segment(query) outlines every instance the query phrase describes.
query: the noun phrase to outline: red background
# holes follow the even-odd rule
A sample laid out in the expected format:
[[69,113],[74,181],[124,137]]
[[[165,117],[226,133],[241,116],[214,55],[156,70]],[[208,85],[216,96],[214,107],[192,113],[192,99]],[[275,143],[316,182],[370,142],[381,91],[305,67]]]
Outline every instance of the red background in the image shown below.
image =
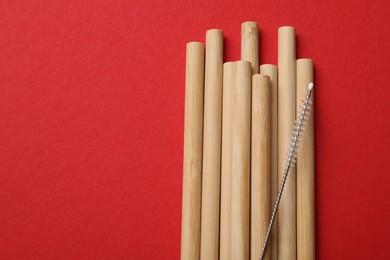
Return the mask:
[[386,0],[338,1],[230,1],[97,1],[10,0],[0,2],[0,259],[178,259],[180,252],[185,47],[187,41],[204,41],[206,28],[222,28],[225,35],[225,61],[239,59],[241,21],[253,20],[258,22],[261,30],[261,63],[275,63],[277,59],[277,27],[291,24],[297,30],[297,57],[311,57],[315,64],[316,101],[317,255],[319,259],[385,259],[389,256],[390,212],[390,153],[389,116],[390,6]]

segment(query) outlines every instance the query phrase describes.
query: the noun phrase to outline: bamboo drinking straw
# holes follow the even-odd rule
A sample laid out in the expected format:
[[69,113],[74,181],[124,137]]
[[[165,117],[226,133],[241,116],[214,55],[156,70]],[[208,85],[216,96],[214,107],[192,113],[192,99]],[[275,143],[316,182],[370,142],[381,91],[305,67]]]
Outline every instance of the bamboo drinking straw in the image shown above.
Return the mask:
[[241,60],[248,61],[251,63],[252,73],[252,75],[258,73],[259,71],[259,34],[258,27],[257,23],[253,22],[244,22],[241,26]]
[[186,47],[186,72],[185,95],[185,111],[184,134],[184,151],[183,174],[183,190],[182,213],[182,226],[181,257],[182,260],[193,259],[199,259],[200,243],[201,198],[201,182],[202,160],[202,141],[203,119],[203,94],[204,72],[204,44],[197,42],[189,42]]
[[222,143],[221,166],[221,208],[220,241],[220,259],[230,260],[231,217],[231,177],[232,145],[232,123],[233,101],[233,87],[235,80],[235,69],[236,65],[235,62],[226,62],[223,66],[223,101],[222,124]]
[[[258,260],[261,252],[262,244],[266,236],[267,229],[270,218],[271,210],[270,192],[271,176],[271,101],[271,94],[270,77],[261,74],[257,74],[252,77],[252,137],[251,144],[251,260]],[[265,251],[264,259],[270,260],[270,246]]]
[[[266,75],[270,77],[271,91],[271,208],[274,202],[275,203],[279,186],[278,185],[278,172],[277,150],[278,146],[277,139],[277,105],[278,107],[277,98],[278,100],[277,93],[278,95],[277,86],[278,82],[277,75],[277,66],[270,64],[264,64],[260,66],[260,74]],[[277,218],[276,216],[273,227],[271,231],[270,243],[269,247],[271,248],[271,260],[277,260]]]
[[249,232],[250,183],[250,146],[251,102],[251,66],[250,62],[244,61],[237,61],[235,73],[236,75],[233,92],[233,102],[232,137],[232,165],[231,214],[231,259],[249,259],[249,241],[250,237]]
[[[294,125],[295,117],[295,67],[296,61],[295,56],[295,29],[289,26],[285,26],[278,29],[278,67],[279,71],[278,78],[278,163],[279,167],[278,174],[280,183],[284,169],[285,154],[289,146],[291,134]],[[278,215],[278,260],[292,260],[296,259],[296,185],[295,172],[291,168],[290,176],[287,180],[283,194],[283,198],[280,203],[280,207]]]
[[221,140],[221,125],[222,103],[222,80],[223,58],[223,31],[216,29],[206,31],[205,80],[204,110],[203,155],[202,186],[202,207],[201,230],[201,259],[218,259],[219,241],[219,224],[220,190]]
[[[315,179],[314,156],[314,112],[312,111],[305,128],[305,132],[302,138],[300,148],[297,155],[297,164],[296,168],[297,180],[297,259],[314,260],[315,258]],[[296,64],[297,68],[297,109],[305,95],[309,83],[313,81],[313,64],[311,59],[298,59]]]

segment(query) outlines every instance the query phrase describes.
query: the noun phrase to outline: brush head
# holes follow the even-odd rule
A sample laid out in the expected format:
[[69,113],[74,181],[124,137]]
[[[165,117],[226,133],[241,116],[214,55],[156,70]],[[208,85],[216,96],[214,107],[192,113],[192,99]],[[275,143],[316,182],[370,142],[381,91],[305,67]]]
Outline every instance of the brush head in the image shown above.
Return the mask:
[[311,90],[313,89],[314,85],[311,81],[308,86],[308,89]]

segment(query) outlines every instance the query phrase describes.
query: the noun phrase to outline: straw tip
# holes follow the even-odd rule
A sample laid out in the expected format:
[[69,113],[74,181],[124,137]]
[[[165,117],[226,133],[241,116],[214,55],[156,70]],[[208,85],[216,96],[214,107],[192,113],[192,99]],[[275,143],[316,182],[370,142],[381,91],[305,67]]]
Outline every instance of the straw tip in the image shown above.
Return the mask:
[[190,41],[192,42],[187,42],[187,46],[190,47],[203,47],[204,45],[204,43],[196,41]]
[[314,88],[314,85],[311,81],[308,86],[308,89],[311,90]]
[[223,32],[223,30],[216,28],[211,28],[213,29],[208,29],[206,32],[206,34],[222,34]]
[[282,26],[278,28],[278,31],[286,31],[284,30],[289,31],[295,31],[295,28],[292,26]]
[[257,27],[258,26],[257,22],[253,21],[246,21],[244,22],[240,25],[245,26],[256,26]]

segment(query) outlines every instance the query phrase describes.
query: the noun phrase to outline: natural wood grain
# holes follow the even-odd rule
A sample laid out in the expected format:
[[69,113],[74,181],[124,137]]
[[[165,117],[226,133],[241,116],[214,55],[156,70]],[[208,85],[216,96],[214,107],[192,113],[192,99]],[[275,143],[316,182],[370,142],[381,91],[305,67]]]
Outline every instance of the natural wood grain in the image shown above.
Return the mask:
[[254,74],[258,73],[259,69],[259,32],[257,23],[248,21],[250,22],[246,22],[242,23],[241,28],[241,60],[245,61],[249,61],[251,63],[252,73],[253,74]]
[[232,164],[232,124],[233,102],[233,88],[235,80],[235,62],[226,62],[223,66],[223,102],[222,125],[222,143],[221,166],[221,202],[220,245],[220,259],[230,260],[231,224],[231,183],[232,173],[231,168]]
[[221,131],[222,101],[222,80],[223,58],[223,31],[216,29],[206,31],[205,79],[203,142],[203,157],[202,180],[202,207],[201,230],[201,259],[207,260],[218,259],[219,245],[219,220],[220,198],[220,180],[221,158]]
[[[277,153],[278,149],[277,134],[277,127],[278,123],[277,120],[278,94],[278,89],[277,66],[270,64],[264,64],[260,66],[260,74],[266,75],[270,77],[271,91],[271,208],[272,208],[276,200],[278,189],[278,163],[277,159],[278,155]],[[269,246],[271,249],[271,260],[278,260],[277,255],[277,216],[276,216],[271,232],[268,248]]]
[[[279,184],[281,181],[284,169],[285,155],[289,146],[295,119],[295,83],[296,72],[295,67],[296,63],[295,44],[295,29],[289,26],[285,26],[278,29],[278,108],[278,167]],[[296,177],[294,168],[291,168],[280,203],[278,215],[278,260],[292,260],[296,259]]]
[[202,141],[203,119],[203,95],[204,73],[204,44],[197,42],[189,42],[186,47],[186,71],[185,94],[185,109],[184,132],[184,149],[183,172],[183,191],[182,214],[181,260],[194,260],[199,259],[200,249],[201,199],[202,156]]
[[[297,157],[296,173],[297,179],[297,259],[302,260],[315,260],[315,170],[314,147],[314,111],[312,105],[312,109],[304,131],[298,152]],[[297,79],[296,83],[297,89],[297,112],[299,107],[307,92],[308,84],[313,81],[313,63],[311,59],[298,59],[296,64],[297,72]]]
[[250,182],[250,146],[251,102],[251,69],[250,62],[244,61],[237,61],[235,71],[235,80],[233,92],[233,108],[232,131],[232,165],[231,216],[231,259],[249,259],[250,236],[249,232]]
[[[271,155],[271,94],[270,77],[256,73],[252,78],[252,109],[251,164],[251,260],[258,260],[260,255],[263,242],[266,236],[267,229],[270,218],[271,206]],[[270,246],[267,246],[263,260],[270,260]]]

